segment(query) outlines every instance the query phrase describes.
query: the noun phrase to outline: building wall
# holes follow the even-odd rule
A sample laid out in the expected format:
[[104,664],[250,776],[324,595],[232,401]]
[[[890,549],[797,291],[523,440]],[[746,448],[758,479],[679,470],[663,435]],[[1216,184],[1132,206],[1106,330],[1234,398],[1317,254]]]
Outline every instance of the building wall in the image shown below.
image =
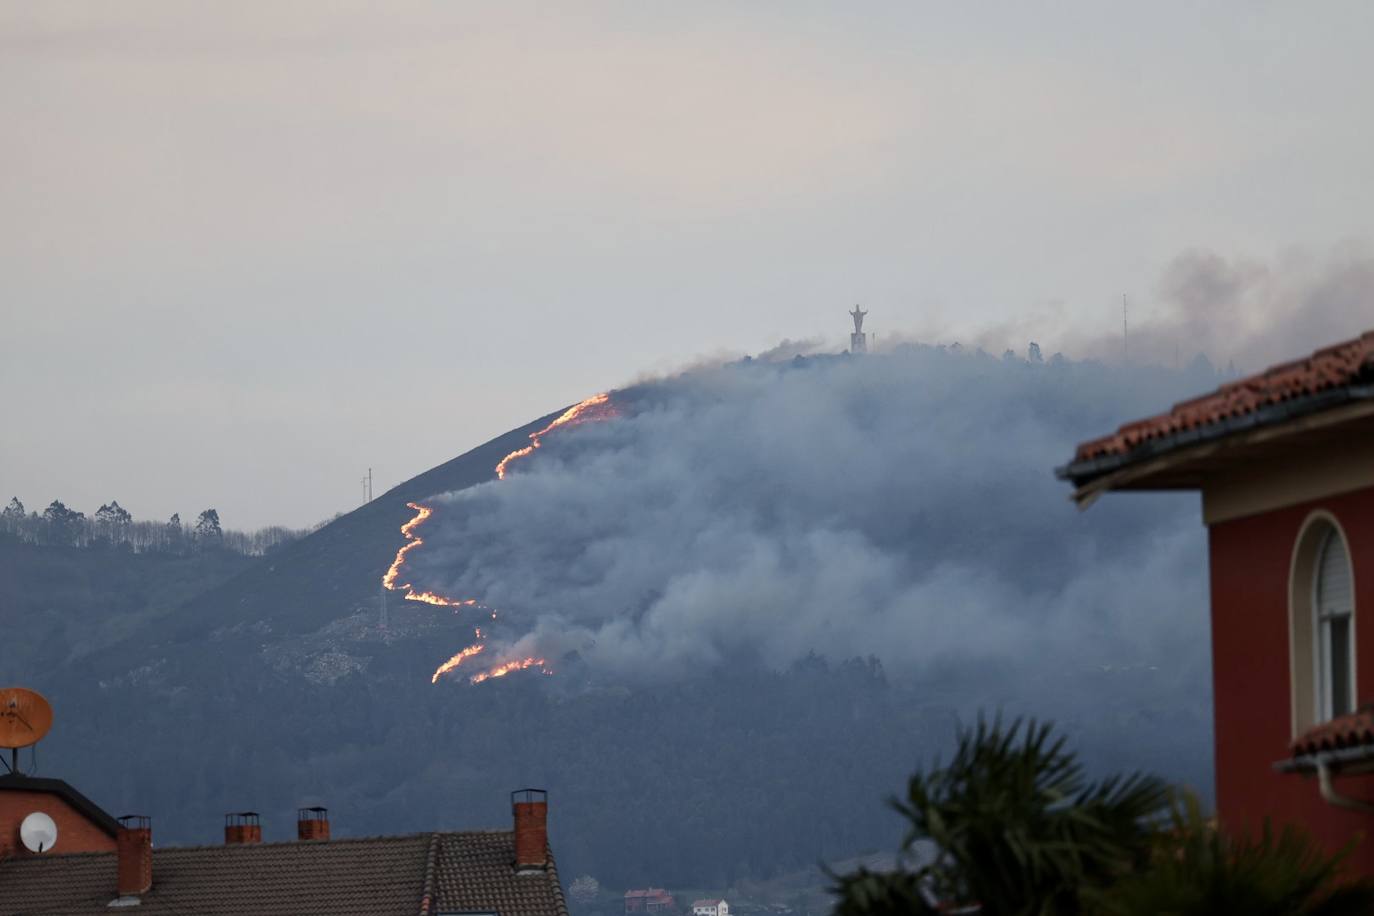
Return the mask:
[[[1358,834],[1370,834],[1347,861],[1352,870],[1374,877],[1374,816],[1330,806],[1320,798],[1315,778],[1275,772],[1271,764],[1288,756],[1292,733],[1289,639],[1289,574],[1295,543],[1309,514],[1321,508],[1335,516],[1346,536],[1355,585],[1356,704],[1374,700],[1374,486],[1245,517],[1218,522],[1209,527],[1217,794],[1219,818],[1229,829],[1257,829],[1267,814],[1277,823],[1304,824],[1333,853]],[[1337,792],[1374,802],[1373,775],[1336,779]]]
[[53,851],[57,853],[94,852],[114,852],[116,848],[115,840],[73,808],[60,797],[46,792],[34,792],[18,790],[0,791],[0,856],[9,855],[26,856],[31,854],[22,844],[20,837],[20,825],[28,814],[38,811],[48,814],[57,826],[57,841]]

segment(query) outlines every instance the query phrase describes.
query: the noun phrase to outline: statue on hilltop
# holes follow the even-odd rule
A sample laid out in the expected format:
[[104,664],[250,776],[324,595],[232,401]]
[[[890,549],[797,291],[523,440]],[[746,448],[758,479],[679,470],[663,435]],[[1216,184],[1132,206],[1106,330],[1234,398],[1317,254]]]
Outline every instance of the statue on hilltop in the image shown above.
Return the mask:
[[854,310],[848,313],[853,319],[856,334],[862,333],[862,327],[864,318],[869,312],[862,310],[860,306],[856,304]]

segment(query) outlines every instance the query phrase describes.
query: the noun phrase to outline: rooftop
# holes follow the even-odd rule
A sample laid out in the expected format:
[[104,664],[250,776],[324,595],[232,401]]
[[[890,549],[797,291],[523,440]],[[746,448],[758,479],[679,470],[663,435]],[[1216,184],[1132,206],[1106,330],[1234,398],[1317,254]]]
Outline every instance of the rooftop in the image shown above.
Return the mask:
[[1307,357],[1271,367],[1264,371],[1223,385],[1211,393],[1176,404],[1169,411],[1122,425],[1116,432],[1079,444],[1071,462],[1055,471],[1059,477],[1071,481],[1077,489],[1075,499],[1087,503],[1105,489],[1194,489],[1211,466],[1219,441],[1273,432],[1275,427],[1357,413],[1360,417],[1374,413],[1374,330],[1359,337],[1318,350]]
[[1294,757],[1374,745],[1374,704],[1365,704],[1355,711],[1312,727],[1293,741],[1291,749]]
[[84,817],[112,838],[116,835],[118,825],[114,817],[110,815],[89,799],[67,783],[61,779],[35,777],[14,773],[6,773],[0,776],[0,791],[22,791],[44,793],[58,796]]
[[[239,914],[276,912],[298,914],[421,916],[449,912],[481,912],[509,916],[568,916],[552,857],[547,870],[516,873],[513,831],[482,831],[270,844],[153,848],[153,889],[142,895],[137,913]],[[0,861],[0,914],[105,914],[115,895],[117,858],[115,852],[33,856]]]

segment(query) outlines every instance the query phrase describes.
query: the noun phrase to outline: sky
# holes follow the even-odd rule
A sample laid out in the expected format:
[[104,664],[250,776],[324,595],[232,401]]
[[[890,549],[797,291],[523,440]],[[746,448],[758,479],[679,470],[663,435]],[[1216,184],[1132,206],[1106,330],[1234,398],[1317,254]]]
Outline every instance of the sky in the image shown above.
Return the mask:
[[[1124,293],[1147,360],[1186,362],[1196,350],[1246,371],[1367,328],[1374,218],[1371,7],[1366,3],[1058,4],[604,4],[298,3],[201,5],[131,2],[0,5],[0,430],[0,500],[15,494],[34,510],[57,498],[87,512],[114,498],[141,519],[216,507],[226,527],[303,526],[356,506],[368,466],[380,491],[515,426],[597,392],[688,364],[807,338],[841,348],[855,301],[870,310],[866,331],[906,338],[1115,356]],[[1265,335],[1274,314],[1307,315],[1291,301],[1331,290],[1346,290],[1329,320],[1276,322],[1284,333]],[[1198,296],[1227,299],[1225,309],[1200,309]]]

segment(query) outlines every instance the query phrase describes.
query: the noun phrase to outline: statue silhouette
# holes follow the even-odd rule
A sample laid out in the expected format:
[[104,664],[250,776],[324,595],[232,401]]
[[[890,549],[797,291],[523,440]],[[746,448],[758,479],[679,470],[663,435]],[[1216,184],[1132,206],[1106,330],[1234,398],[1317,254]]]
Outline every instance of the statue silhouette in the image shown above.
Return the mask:
[[849,312],[854,321],[855,333],[861,333],[864,318],[868,313],[860,308],[857,304],[853,311]]

